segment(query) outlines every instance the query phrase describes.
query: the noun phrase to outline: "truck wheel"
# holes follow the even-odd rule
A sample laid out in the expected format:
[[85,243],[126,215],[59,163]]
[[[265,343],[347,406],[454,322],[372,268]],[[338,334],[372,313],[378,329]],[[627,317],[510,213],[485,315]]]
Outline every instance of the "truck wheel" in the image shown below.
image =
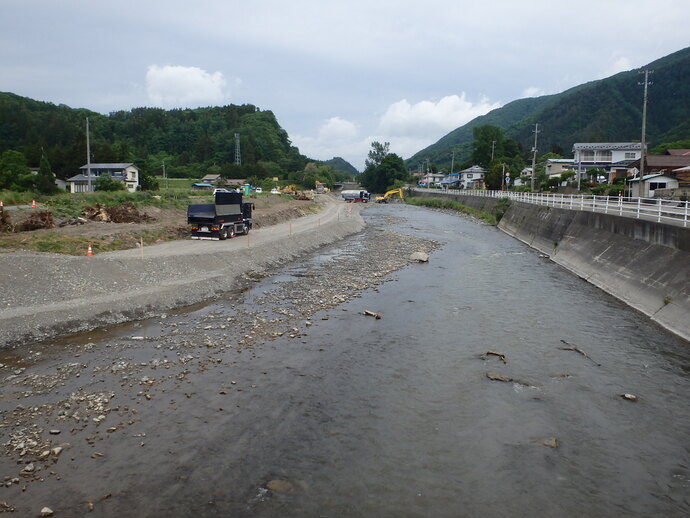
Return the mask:
[[231,237],[229,238],[234,238],[236,235],[234,225],[231,228],[229,236]]
[[220,232],[220,240],[224,240],[227,239],[228,235],[228,233],[227,228],[223,228]]

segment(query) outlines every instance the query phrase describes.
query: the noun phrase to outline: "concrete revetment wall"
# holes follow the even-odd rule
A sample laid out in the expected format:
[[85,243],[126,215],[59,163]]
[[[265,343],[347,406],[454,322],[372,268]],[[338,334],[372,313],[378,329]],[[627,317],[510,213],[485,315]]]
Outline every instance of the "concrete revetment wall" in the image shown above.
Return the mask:
[[[553,261],[646,315],[668,330],[690,341],[690,229],[649,221],[591,212],[560,209],[512,201],[499,224],[500,229],[550,257]],[[471,207],[489,210],[498,199],[458,195],[443,195]]]

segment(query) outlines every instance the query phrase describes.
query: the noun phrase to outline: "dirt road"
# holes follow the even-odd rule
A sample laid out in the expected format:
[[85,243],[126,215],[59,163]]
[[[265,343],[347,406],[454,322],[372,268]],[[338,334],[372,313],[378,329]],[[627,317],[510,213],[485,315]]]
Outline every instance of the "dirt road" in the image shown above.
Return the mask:
[[43,253],[21,252],[0,254],[0,347],[23,344],[109,324],[144,318],[160,311],[197,303],[238,287],[248,275],[254,275],[360,230],[363,226],[358,205],[346,204],[332,196],[322,196],[322,210],[318,213],[272,226],[253,230],[249,235],[225,241],[205,241],[179,240],[137,249],[105,253],[90,257],[78,257]]

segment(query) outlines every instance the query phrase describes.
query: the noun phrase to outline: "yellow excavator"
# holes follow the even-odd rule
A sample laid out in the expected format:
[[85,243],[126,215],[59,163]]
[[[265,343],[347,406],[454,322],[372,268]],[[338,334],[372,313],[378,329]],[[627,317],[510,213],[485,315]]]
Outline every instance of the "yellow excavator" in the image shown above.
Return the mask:
[[388,203],[388,198],[392,196],[399,195],[399,196],[401,200],[404,198],[403,191],[400,187],[399,189],[395,189],[387,191],[383,196],[378,196],[373,199],[378,203]]

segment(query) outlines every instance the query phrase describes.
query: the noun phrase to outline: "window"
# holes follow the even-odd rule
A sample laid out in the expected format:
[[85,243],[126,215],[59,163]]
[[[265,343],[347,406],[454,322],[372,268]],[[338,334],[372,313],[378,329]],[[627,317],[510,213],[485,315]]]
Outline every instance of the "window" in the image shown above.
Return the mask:
[[625,159],[636,159],[636,154],[633,152],[625,152]]
[[609,151],[600,151],[599,154],[599,161],[604,162],[610,162],[612,159],[612,151],[608,150]]
[[469,173],[467,175],[468,180],[469,178],[473,178],[473,174]]
[[590,150],[586,150],[582,152],[582,161],[593,162],[594,160],[594,151]]
[[650,190],[663,189],[665,189],[667,185],[667,183],[665,182],[650,182]]

